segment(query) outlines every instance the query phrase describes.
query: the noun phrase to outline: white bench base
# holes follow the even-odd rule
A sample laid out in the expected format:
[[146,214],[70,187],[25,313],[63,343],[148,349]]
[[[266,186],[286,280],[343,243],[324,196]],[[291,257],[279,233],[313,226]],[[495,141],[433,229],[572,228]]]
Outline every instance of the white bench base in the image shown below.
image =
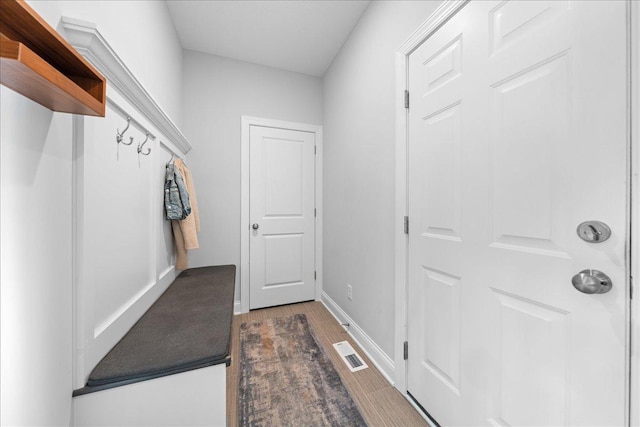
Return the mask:
[[74,426],[155,426],[226,426],[226,363],[216,365],[122,386],[78,396],[73,399]]

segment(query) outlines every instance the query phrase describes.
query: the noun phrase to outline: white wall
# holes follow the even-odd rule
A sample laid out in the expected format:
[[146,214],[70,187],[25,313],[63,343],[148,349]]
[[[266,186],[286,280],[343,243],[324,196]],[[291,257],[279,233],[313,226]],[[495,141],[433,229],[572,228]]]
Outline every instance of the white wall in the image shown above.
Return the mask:
[[[72,279],[73,275],[72,196],[73,146],[72,115],[54,113],[2,86],[0,90],[0,232],[1,240],[0,266],[1,339],[0,346],[0,423],[4,426],[39,425],[70,425],[72,421]],[[29,2],[53,27],[58,28],[60,15],[93,21],[147,89],[174,120],[179,123],[181,115],[181,50],[164,2]],[[113,200],[107,198],[101,203],[108,203]]]
[[[240,265],[240,179],[241,115],[313,124],[322,124],[322,86],[319,78],[186,50],[184,54],[183,130],[193,147],[188,156],[187,163],[193,174],[197,193],[201,220],[200,249],[190,251],[191,267],[226,264]],[[240,296],[238,275],[236,281],[236,301]]]
[[80,1],[76,0],[66,1],[30,0],[29,4],[52,26],[65,35],[59,24],[61,15],[71,17],[97,24],[99,30],[127,66],[178,127],[182,124],[181,104],[182,56],[182,49],[165,1],[156,0],[136,0],[118,1],[88,0]]
[[72,276],[71,241],[71,116],[54,113],[2,87],[0,91],[1,129],[0,139],[1,201],[0,223],[1,233],[1,346],[0,399],[2,404],[0,418],[2,426],[27,425],[68,425],[71,411],[71,280]]
[[[390,358],[394,359],[394,261],[395,197],[395,92],[395,51],[409,36],[439,5],[441,1],[373,1],[325,75],[323,84],[324,94],[324,290]],[[353,287],[353,302],[347,299],[346,283]]]

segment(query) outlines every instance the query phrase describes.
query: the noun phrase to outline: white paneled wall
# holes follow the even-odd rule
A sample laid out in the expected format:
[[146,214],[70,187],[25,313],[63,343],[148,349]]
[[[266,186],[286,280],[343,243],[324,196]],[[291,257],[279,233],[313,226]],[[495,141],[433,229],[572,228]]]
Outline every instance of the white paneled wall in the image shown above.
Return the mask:
[[[163,198],[164,169],[172,154],[183,155],[138,111],[115,88],[109,88],[106,118],[75,117],[75,171],[74,175],[75,197],[75,258],[76,364],[74,386],[78,388],[83,386],[92,369],[130,328],[175,278],[173,247],[170,223],[164,219]],[[128,146],[116,143],[116,132],[126,128],[127,118],[131,118],[130,126],[124,135],[123,142],[132,144]],[[148,156],[138,154],[137,146],[145,140],[147,132],[150,138],[141,151],[152,150]]]
[[[173,155],[183,157],[191,147],[178,129],[121,60],[94,24],[63,16],[62,23],[71,44],[90,60],[108,79],[106,116],[102,118],[74,116],[74,171],[73,176],[74,270],[74,388],[82,387],[94,367],[127,332],[175,278],[174,249],[170,223],[164,219],[163,194],[165,167]],[[118,133],[123,137],[121,143],[116,142]]]

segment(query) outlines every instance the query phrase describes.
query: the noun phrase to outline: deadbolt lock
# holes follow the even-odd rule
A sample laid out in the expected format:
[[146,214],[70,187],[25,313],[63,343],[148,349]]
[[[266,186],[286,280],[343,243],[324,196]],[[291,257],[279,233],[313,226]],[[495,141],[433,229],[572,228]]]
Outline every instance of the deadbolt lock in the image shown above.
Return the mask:
[[576,231],[579,237],[583,240],[590,243],[600,243],[608,240],[611,235],[611,229],[605,223],[598,221],[585,221],[578,226]]

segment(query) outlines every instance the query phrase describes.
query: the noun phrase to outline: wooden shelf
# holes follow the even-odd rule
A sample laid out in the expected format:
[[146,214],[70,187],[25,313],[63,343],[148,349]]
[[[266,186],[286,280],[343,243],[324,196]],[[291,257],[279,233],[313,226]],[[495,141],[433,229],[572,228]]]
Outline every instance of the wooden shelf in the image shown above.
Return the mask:
[[35,12],[22,0],[0,0],[0,83],[54,111],[104,117],[106,101],[106,79],[85,59]]

